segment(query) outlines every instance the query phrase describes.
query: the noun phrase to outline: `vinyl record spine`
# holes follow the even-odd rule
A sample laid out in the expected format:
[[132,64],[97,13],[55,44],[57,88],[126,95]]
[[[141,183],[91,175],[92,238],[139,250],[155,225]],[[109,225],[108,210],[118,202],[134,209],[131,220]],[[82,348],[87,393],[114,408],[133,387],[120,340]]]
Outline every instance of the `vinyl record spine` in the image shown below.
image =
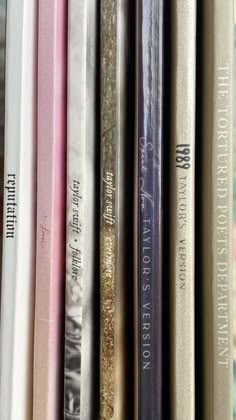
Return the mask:
[[0,217],[1,221],[0,228],[0,291],[2,278],[1,272],[2,268],[3,240],[3,206],[4,174],[4,139],[5,117],[5,69],[6,37],[6,5],[4,2],[0,7]]
[[203,2],[202,8],[203,18],[203,59],[202,116],[203,127],[202,138],[203,149],[202,157],[203,165],[202,188],[203,195],[202,208],[202,249],[203,323],[203,420],[227,420],[232,419],[233,403],[233,353],[232,298],[233,294],[232,287],[232,182],[233,106],[233,44],[234,40],[233,9],[233,0],[228,0],[223,3],[218,0]]
[[39,0],[38,56],[38,126],[37,215],[36,286],[35,320],[34,361],[34,381],[33,420],[58,420],[63,412],[63,359],[64,327],[65,254],[66,240],[65,236],[66,186],[66,106],[67,100],[66,95],[67,51],[66,43],[67,37],[67,2],[63,0]]
[[37,4],[34,0],[30,2],[9,0],[7,6],[6,51],[5,123],[4,180],[3,242],[1,307],[0,364],[0,416],[2,420],[32,420],[32,413],[33,355],[34,298],[35,288],[35,227],[36,205],[36,87],[37,61]]
[[94,333],[93,326],[95,243],[95,155],[96,151],[95,136],[95,95],[96,19],[95,15],[96,7],[96,0],[90,0],[86,2],[70,0],[68,15],[68,97],[67,160],[67,230],[66,253],[66,312],[65,335],[65,387],[64,418],[69,420],[73,416],[79,419],[87,420],[92,419],[93,408],[92,397],[93,380],[92,375],[93,364],[92,357],[92,350]]
[[138,391],[136,398],[136,415],[138,419],[158,420],[162,418],[162,200],[163,168],[162,164],[163,136],[163,7],[163,1],[141,0],[138,2],[137,19],[137,53],[136,116],[137,131],[136,135],[137,177],[138,190],[137,195],[138,202],[136,219],[138,223],[136,230],[138,247],[137,252],[137,295],[136,300],[138,315],[138,343],[136,343],[138,355],[138,374],[136,387]]
[[195,241],[195,113],[196,91],[196,0],[175,0],[172,5],[171,16],[171,40],[172,44],[171,71],[171,152],[170,170],[171,174],[170,197],[170,245],[171,253],[170,257],[171,317],[171,413],[173,420],[195,420],[195,336],[194,319],[195,307],[194,303]]
[[125,119],[126,58],[127,38],[127,15],[128,3],[123,0],[117,0],[113,2],[102,0],[101,5],[101,147],[101,217],[100,232],[101,284],[100,288],[101,322],[100,367],[100,419],[105,420],[126,418],[125,403],[125,391],[124,334],[125,328],[124,321],[125,317],[124,298],[125,289],[124,244],[124,181]]

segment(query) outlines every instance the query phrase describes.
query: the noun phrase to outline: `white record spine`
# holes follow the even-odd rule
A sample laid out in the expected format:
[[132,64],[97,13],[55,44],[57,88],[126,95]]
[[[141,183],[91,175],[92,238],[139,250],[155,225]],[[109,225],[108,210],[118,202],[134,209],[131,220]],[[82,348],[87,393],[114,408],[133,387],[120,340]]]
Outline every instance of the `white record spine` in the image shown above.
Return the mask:
[[32,420],[32,389],[33,367],[33,342],[35,263],[35,179],[36,122],[36,62],[37,46],[36,42],[37,26],[37,0],[8,0],[7,9],[6,54],[6,87],[5,120],[5,160],[4,183],[4,207],[2,289],[0,352],[0,420]]

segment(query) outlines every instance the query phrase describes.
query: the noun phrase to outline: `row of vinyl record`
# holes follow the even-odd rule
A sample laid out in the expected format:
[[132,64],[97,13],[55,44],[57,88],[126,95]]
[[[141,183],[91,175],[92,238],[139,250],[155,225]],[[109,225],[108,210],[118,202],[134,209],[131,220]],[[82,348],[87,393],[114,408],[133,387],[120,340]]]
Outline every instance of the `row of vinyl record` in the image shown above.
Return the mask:
[[233,85],[233,0],[89,0],[8,0],[6,22],[5,123],[3,234],[0,343],[0,420],[84,420],[138,420],[231,420],[233,415],[232,255],[232,139]]

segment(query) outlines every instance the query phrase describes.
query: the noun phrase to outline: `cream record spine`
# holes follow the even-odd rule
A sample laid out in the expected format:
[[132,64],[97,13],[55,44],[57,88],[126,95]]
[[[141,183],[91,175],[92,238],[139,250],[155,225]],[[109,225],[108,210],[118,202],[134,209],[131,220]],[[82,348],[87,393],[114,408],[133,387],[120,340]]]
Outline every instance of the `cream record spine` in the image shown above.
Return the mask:
[[94,237],[95,223],[94,219],[95,213],[95,121],[96,33],[96,0],[82,1],[70,0],[68,14],[68,73],[67,148],[67,229],[66,252],[66,280],[65,347],[65,383],[64,420],[75,419],[88,420],[93,418],[92,399],[93,379],[92,375],[93,365],[93,306],[95,242]]
[[37,1],[21,1],[9,0],[7,6],[6,51],[5,118],[4,186],[2,284],[1,303],[0,360],[0,416],[2,420],[32,420],[33,352],[33,332],[35,280],[35,232],[36,198],[36,87],[37,61]]
[[234,24],[233,1],[229,0],[222,2],[218,0],[202,2],[202,36],[203,40],[202,73],[202,158],[203,165],[202,174],[202,191],[203,195],[202,206],[202,245],[203,337],[203,420],[227,420],[232,419],[233,403],[233,356],[232,299],[233,295],[232,286],[232,165],[233,123],[233,58]]
[[170,199],[170,238],[171,256],[170,260],[171,294],[171,415],[174,420],[195,420],[195,364],[194,339],[195,335],[194,322],[194,313],[195,309],[194,300],[195,242],[195,139],[196,63],[196,1],[188,0],[175,0],[172,5],[171,16],[172,25],[171,32],[172,51],[171,64],[171,172]]

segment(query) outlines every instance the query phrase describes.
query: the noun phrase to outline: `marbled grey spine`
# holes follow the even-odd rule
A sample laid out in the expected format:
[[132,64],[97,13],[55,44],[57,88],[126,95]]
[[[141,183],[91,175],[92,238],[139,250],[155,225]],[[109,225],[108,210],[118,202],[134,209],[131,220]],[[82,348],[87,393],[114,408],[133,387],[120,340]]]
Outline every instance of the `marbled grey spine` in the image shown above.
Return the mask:
[[92,339],[93,335],[92,326],[93,261],[94,255],[94,202],[95,198],[94,183],[95,171],[94,167],[95,139],[95,45],[95,14],[96,0],[81,1],[69,0],[68,45],[68,139],[67,162],[67,233],[66,256],[67,265],[66,274],[66,312],[65,335],[65,405],[64,416],[65,420],[90,420],[92,416]]

